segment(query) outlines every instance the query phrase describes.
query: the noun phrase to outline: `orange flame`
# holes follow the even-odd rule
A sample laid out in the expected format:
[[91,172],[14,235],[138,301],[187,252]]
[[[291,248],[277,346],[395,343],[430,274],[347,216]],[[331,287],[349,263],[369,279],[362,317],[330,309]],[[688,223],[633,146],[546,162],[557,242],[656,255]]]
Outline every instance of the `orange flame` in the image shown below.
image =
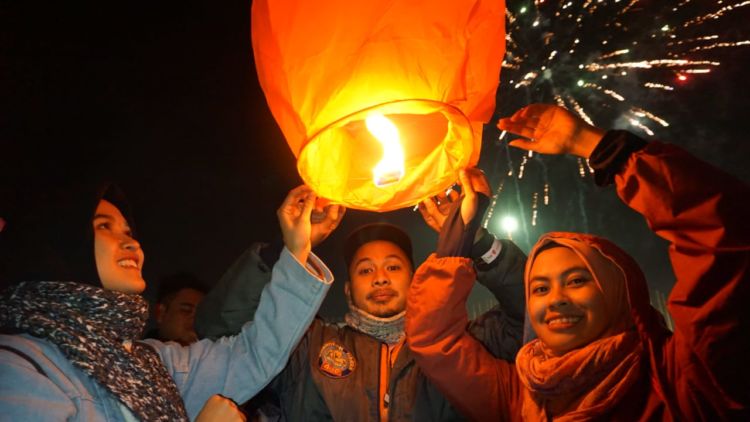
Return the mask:
[[380,114],[372,114],[366,118],[366,127],[381,144],[383,148],[383,156],[373,169],[373,178],[376,186],[381,187],[400,181],[405,172],[404,167],[404,153],[400,141],[399,133],[397,127],[387,118]]

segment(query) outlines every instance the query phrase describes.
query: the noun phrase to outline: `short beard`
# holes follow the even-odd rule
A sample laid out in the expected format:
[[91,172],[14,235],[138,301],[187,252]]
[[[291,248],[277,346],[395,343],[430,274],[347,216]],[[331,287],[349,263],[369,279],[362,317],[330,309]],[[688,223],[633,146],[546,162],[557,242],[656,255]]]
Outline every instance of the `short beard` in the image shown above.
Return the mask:
[[402,312],[404,310],[386,309],[387,310],[376,313],[370,313],[374,316],[380,318],[389,318],[394,316]]

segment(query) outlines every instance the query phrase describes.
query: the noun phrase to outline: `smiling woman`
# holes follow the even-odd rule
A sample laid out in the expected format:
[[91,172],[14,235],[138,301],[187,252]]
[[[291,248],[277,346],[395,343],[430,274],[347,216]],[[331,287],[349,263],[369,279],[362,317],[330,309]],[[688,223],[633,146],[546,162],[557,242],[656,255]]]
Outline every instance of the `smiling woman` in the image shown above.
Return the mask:
[[605,335],[623,331],[635,324],[628,311],[627,300],[624,296],[624,277],[621,271],[595,249],[580,241],[569,239],[556,240],[551,236],[544,239],[530,258],[533,264],[530,271],[526,294],[530,321],[535,333],[550,349],[553,354],[559,356]]
[[[296,247],[283,249],[269,284],[264,287],[254,323],[246,324],[238,334],[216,343],[206,340],[184,347],[179,344],[140,339],[148,314],[146,301],[140,296],[146,285],[142,275],[144,253],[136,239],[134,223],[125,196],[115,186],[82,184],[70,189],[57,189],[49,195],[41,195],[9,226],[8,237],[0,238],[2,269],[0,279],[6,288],[0,291],[0,406],[4,417],[13,420],[118,420],[181,421],[208,418],[213,414],[241,416],[230,400],[216,397],[220,394],[241,403],[253,396],[279,372],[320,305],[332,278],[326,266],[310,253],[310,206],[281,222],[285,238],[294,239]],[[315,199],[305,191],[293,191],[287,199],[293,208],[301,198],[310,203]],[[319,275],[307,271],[306,264],[321,270]]]
[[96,266],[102,285],[105,289],[118,291],[126,293],[142,293],[146,286],[142,273],[144,254],[138,241],[133,238],[133,234],[128,223],[120,211],[110,201],[102,200],[97,207],[93,222]]
[[746,221],[750,192],[746,184],[701,161],[673,145],[644,141],[624,131],[604,131],[593,127],[563,108],[539,104],[525,108],[499,123],[500,128],[533,140],[513,140],[510,145],[551,155],[566,153],[590,160],[596,182],[602,187],[613,183],[622,202],[641,214],[655,233],[670,242],[669,254],[677,281],[667,304],[676,324],[674,332],[668,330],[660,313],[650,305],[647,281],[637,263],[624,250],[604,238],[584,233],[554,232],[542,236],[529,254],[524,275],[528,317],[538,337],[522,347],[513,363],[493,357],[465,331],[465,304],[475,275],[470,261],[452,256],[427,261],[416,271],[407,303],[406,332],[418,364],[465,415],[474,420],[574,421],[609,420],[750,420],[750,368],[745,358],[750,352],[745,304],[749,298],[750,227]]

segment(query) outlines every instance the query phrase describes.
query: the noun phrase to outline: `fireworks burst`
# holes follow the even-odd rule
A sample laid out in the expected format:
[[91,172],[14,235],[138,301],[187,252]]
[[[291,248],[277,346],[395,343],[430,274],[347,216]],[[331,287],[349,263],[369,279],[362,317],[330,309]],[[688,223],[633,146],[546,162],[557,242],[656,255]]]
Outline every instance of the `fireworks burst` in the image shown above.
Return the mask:
[[[532,100],[538,102],[554,101],[574,111],[587,121],[597,123],[597,114],[606,120],[615,115],[628,121],[632,127],[650,135],[654,133],[651,124],[667,125],[663,118],[632,103],[644,95],[647,90],[674,91],[675,84],[687,80],[686,75],[704,75],[721,65],[720,61],[707,57],[711,50],[750,46],[750,40],[729,40],[711,32],[710,24],[742,8],[750,9],[750,0],[728,4],[722,1],[712,2],[709,11],[704,10],[706,2],[679,1],[615,0],[552,1],[537,0],[532,2],[507,5],[507,58],[503,65],[504,95],[511,95],[512,90],[525,89]],[[634,93],[629,99],[623,92]],[[586,112],[593,108],[597,113]]]
[[[507,6],[507,54],[503,66],[500,96],[521,98],[523,103],[554,102],[573,111],[590,124],[606,127],[620,126],[650,136],[670,126],[667,117],[649,109],[649,101],[656,97],[674,95],[693,78],[706,78],[721,65],[719,51],[750,46],[750,40],[741,39],[741,30],[729,31],[723,26],[728,18],[742,10],[750,13],[750,0],[741,2],[674,0],[665,1],[647,0],[537,0],[517,1],[509,0]],[[542,186],[524,194],[531,206],[526,207],[518,200],[518,213],[529,218],[533,226],[538,226],[544,209],[550,202],[550,185],[544,158],[537,155],[515,156],[517,162],[508,154],[506,176],[515,179],[515,185],[531,171],[530,166],[541,166],[543,173]],[[578,160],[577,173],[582,179],[594,173],[585,160]]]

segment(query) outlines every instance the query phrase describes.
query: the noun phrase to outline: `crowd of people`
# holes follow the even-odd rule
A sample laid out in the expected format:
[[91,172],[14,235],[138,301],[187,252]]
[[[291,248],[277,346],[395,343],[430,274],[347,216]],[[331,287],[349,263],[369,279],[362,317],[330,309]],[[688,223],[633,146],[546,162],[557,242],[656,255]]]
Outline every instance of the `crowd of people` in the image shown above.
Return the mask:
[[[292,189],[278,209],[280,241],[252,245],[210,290],[182,273],[163,280],[153,315],[158,326],[143,338],[149,308],[141,295],[146,285],[142,275],[144,259],[127,199],[118,187],[94,181],[42,196],[20,219],[6,222],[0,235],[0,420],[252,420],[423,421],[484,420],[575,421],[598,420],[750,420],[750,367],[742,360],[750,351],[750,319],[741,307],[750,296],[749,186],[671,144],[645,141],[627,132],[595,128],[561,107],[535,104],[499,121],[498,128],[523,137],[510,142],[511,146],[544,154],[568,154],[589,160],[599,186],[613,185],[624,204],[643,216],[655,234],[667,240],[676,283],[667,303],[676,329],[668,331],[660,314],[650,306],[646,279],[635,261],[611,241],[586,233],[553,232],[542,236],[527,256],[510,240],[497,238],[480,225],[492,189],[479,169],[460,171],[460,192],[426,199],[418,206],[426,223],[439,233],[434,253],[423,263],[414,262],[411,239],[404,229],[385,223],[363,225],[349,234],[341,254],[348,271],[344,286],[349,309],[341,324],[315,318],[334,276],[312,250],[335,230],[346,213],[344,207],[317,197],[308,185]],[[465,303],[476,279],[491,291],[499,305],[470,322]]]

